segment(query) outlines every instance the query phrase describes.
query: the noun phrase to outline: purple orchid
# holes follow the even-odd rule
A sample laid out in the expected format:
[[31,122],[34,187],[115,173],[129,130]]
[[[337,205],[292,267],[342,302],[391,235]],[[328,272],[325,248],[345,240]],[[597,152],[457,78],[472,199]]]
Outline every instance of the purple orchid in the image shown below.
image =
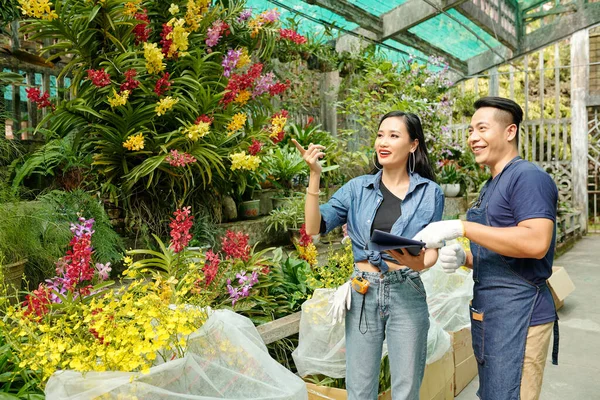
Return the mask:
[[254,285],[254,284],[258,283],[258,275],[257,271],[253,271],[251,277],[250,281],[250,285]]
[[252,95],[253,99],[269,91],[269,89],[273,86],[275,77],[273,73],[274,72],[270,72],[265,75],[261,75],[257,80]]
[[223,75],[226,77],[230,77],[233,70],[236,66],[239,60],[242,53],[241,50],[237,50],[229,49],[225,57],[223,58],[222,65],[224,69]]
[[240,285],[244,285],[248,280],[248,276],[247,278],[246,273],[245,271],[241,271],[243,272],[241,273],[236,274],[236,278],[238,278],[238,284]]
[[242,11],[238,17],[237,20],[238,23],[241,23],[247,20],[251,17],[252,13],[252,8],[250,8]]

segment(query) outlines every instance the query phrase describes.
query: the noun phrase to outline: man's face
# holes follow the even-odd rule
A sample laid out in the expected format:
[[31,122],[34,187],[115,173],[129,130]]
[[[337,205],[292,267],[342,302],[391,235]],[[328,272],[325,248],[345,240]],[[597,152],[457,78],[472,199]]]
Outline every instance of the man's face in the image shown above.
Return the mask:
[[469,128],[469,134],[468,143],[475,156],[476,162],[481,165],[493,166],[509,152],[513,150],[513,145],[509,139],[513,139],[516,132],[516,126],[510,122],[510,114],[492,107],[482,107],[475,112],[472,118]]

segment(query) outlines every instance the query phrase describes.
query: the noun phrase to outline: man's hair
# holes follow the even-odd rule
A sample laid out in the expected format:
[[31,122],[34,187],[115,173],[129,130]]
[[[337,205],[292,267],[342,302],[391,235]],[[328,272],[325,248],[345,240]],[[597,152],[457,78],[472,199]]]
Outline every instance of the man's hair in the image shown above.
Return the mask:
[[515,124],[517,128],[517,132],[515,137],[517,146],[519,142],[519,132],[520,124],[523,119],[523,110],[517,103],[509,99],[500,97],[490,97],[482,97],[474,103],[475,110],[486,107],[495,108],[500,111],[496,113],[496,118],[501,121],[506,123],[507,126],[513,124]]

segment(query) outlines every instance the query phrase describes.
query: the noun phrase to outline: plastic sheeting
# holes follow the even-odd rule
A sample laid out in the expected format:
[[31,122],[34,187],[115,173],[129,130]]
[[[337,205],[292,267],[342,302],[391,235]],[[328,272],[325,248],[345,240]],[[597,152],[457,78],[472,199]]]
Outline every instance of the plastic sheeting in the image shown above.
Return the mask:
[[441,325],[430,316],[430,325],[427,338],[427,351],[426,364],[430,364],[437,361],[443,357],[446,352],[451,348],[451,339],[449,333],[443,330]]
[[299,334],[299,344],[292,354],[295,363],[300,376],[304,376],[316,374],[322,374],[334,378],[340,378],[345,377],[345,323],[332,324],[332,317],[327,315],[330,306],[329,299],[336,289],[317,289],[313,294],[312,298],[303,303]]
[[[311,298],[302,305],[302,315],[300,323],[299,344],[292,354],[300,376],[319,374],[334,378],[340,378],[345,377],[345,334],[344,323],[332,324],[331,317],[327,315],[330,305],[329,300],[336,289],[318,289]],[[444,273],[438,265],[421,275],[426,290],[430,316],[430,327],[428,332],[427,351],[427,364],[437,361],[448,351],[451,345],[451,339],[448,331],[459,330],[469,325],[468,303],[472,296],[473,281],[471,273],[461,269],[451,275]],[[384,343],[384,354],[388,353]]]
[[190,335],[186,356],[151,368],[148,374],[129,372],[89,372],[85,374],[73,371],[59,371],[52,376],[47,384],[45,393],[48,399],[80,400],[99,399],[137,399],[141,400],[170,399],[189,399],[200,400],[223,399],[303,400],[308,398],[305,383],[297,376],[271,358],[257,330],[249,319],[228,310],[219,310],[214,312],[199,330]]
[[453,274],[447,274],[441,268],[438,263],[420,275],[427,294],[427,299],[430,316],[446,331],[453,332],[470,326],[469,303],[473,296],[473,287],[474,283],[472,275],[472,271],[460,268]]

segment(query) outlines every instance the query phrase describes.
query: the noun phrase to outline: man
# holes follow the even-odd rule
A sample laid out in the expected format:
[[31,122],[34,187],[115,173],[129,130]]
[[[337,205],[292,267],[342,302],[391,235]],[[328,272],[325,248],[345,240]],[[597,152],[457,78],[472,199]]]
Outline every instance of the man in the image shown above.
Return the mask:
[[[483,188],[477,201],[467,214],[467,221],[454,220],[432,223],[414,237],[427,243],[427,247],[441,248],[439,258],[445,272],[454,272],[461,264],[473,268],[474,294],[470,309],[473,346],[478,365],[480,384],[478,395],[482,400],[527,400],[539,398],[551,333],[557,317],[552,297],[546,282],[552,272],[558,191],[551,177],[540,168],[518,156],[518,134],[523,115],[521,107],[511,100],[498,97],[487,97],[474,102],[476,111],[471,120],[468,142],[478,164],[489,166],[492,176]],[[466,253],[459,244],[442,247],[444,242],[462,236],[471,240],[471,251]],[[556,330],[553,363],[557,362],[557,334]]]

